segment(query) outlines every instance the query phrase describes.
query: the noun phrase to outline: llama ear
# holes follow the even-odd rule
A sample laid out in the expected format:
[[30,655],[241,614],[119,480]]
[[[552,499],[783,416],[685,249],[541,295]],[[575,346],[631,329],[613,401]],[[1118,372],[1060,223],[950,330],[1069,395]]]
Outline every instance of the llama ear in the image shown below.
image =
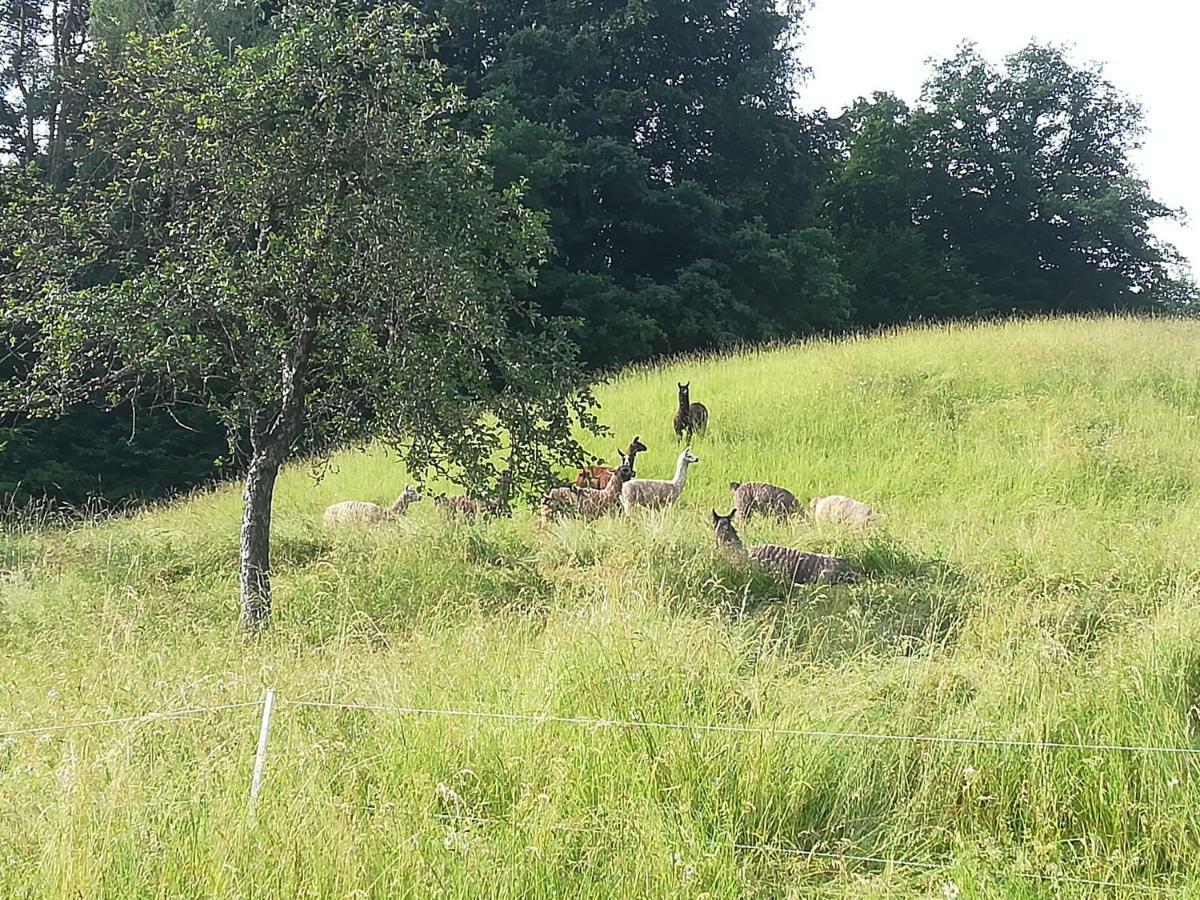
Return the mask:
[[719,523],[720,517],[716,510],[712,508],[712,522],[714,526]]

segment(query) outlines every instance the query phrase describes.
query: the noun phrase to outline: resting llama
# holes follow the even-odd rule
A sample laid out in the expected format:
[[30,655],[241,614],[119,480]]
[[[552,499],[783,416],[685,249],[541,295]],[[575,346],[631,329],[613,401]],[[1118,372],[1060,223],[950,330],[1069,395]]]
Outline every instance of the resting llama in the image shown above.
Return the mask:
[[471,498],[466,496],[440,496],[434,498],[434,505],[449,518],[471,521],[481,518],[490,517],[497,514],[496,504],[484,500]]
[[749,520],[755,512],[782,518],[803,514],[803,506],[791,492],[781,487],[766,483],[756,482],[740,483],[731,481],[730,488],[733,493],[733,504],[736,512],[743,520]]
[[848,561],[840,557],[808,552],[773,544],[756,545],[746,550],[732,523],[736,510],[724,516],[719,515],[714,508],[711,513],[717,545],[734,563],[742,564],[749,560],[769,570],[778,576],[795,584],[834,583],[854,580],[855,574]]
[[673,420],[673,425],[677,440],[681,440],[685,432],[690,443],[694,433],[704,435],[707,428],[709,414],[707,408],[700,402],[691,403],[689,393],[690,383],[678,383],[678,407]]
[[841,495],[835,495],[822,498],[813,498],[809,505],[815,521],[849,526],[868,527],[877,523],[878,517],[871,507],[857,500]]
[[323,521],[327,525],[356,522],[361,523],[375,523],[404,515],[409,505],[422,499],[420,494],[410,485],[406,485],[404,491],[391,506],[386,507],[367,501],[347,500],[331,505],[324,510]]
[[594,520],[616,509],[623,488],[632,482],[633,473],[628,463],[624,463],[613,472],[606,487],[602,490],[569,486],[554,488],[544,496],[541,504],[540,517],[543,522],[563,516]]
[[699,462],[699,458],[693,455],[689,446],[678,457],[675,475],[671,481],[640,479],[630,481],[623,486],[620,497],[621,504],[625,513],[629,514],[635,509],[657,509],[669,506],[676,502],[686,482],[688,466]]

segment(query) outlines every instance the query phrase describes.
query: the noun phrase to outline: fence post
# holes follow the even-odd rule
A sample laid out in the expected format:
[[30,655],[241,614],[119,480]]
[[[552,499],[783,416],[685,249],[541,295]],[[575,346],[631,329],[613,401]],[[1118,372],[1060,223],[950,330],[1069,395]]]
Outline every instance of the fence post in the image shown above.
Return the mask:
[[275,699],[275,688],[268,688],[264,694],[262,718],[250,790],[249,809],[249,816],[253,818],[261,784],[267,749],[271,721]]

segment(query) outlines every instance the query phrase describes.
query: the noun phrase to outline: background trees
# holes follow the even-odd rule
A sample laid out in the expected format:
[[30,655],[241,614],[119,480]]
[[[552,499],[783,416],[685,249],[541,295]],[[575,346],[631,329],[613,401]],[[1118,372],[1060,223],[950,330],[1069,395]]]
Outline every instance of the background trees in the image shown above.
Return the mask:
[[591,424],[589,393],[562,331],[512,295],[509,283],[530,278],[547,245],[539,217],[522,206],[517,191],[495,192],[484,159],[485,144],[455,127],[463,103],[427,53],[433,34],[408,10],[389,7],[363,16],[299,9],[284,16],[277,40],[227,57],[206,38],[180,32],[131,44],[101,67],[102,92],[86,129],[98,174],[58,190],[25,173],[11,173],[9,220],[14,266],[1,312],[23,367],[0,396],[7,408],[53,407],[94,398],[207,409],[247,445],[240,587],[244,620],[255,625],[270,615],[270,523],[273,486],[281,464],[295,453],[316,454],[381,435],[396,445],[413,473],[438,468],[484,492],[503,483],[530,490],[553,479],[553,467],[582,458],[571,427]]
[[[1153,197],[1129,160],[1142,134],[1141,112],[1094,69],[1074,65],[1057,48],[1032,46],[993,66],[969,46],[933,68],[922,97],[912,105],[885,93],[861,99],[836,118],[799,111],[794,91],[804,55],[798,41],[806,4],[760,0],[567,0],[419,0],[412,22],[426,35],[421,48],[464,93],[452,114],[462,132],[489,138],[482,146],[496,189],[525,184],[524,203],[544,214],[552,248],[536,282],[518,276],[506,285],[517,301],[567,329],[589,368],[602,369],[664,353],[910,321],[996,314],[1190,308],[1196,287],[1178,273],[1174,251],[1152,237],[1151,222],[1176,213]],[[101,108],[110,76],[102,61],[129,48],[129,34],[156,35],[184,25],[228,62],[243,48],[269,52],[286,21],[285,0],[59,0],[13,0],[0,22],[8,105],[0,110],[0,132],[10,165],[33,164],[31,177],[58,187],[100,173],[79,135],[82,111]],[[152,461],[157,472],[177,470],[176,486],[202,479],[227,443],[221,423],[194,415],[191,446],[166,439],[173,421],[140,408],[134,447],[129,406],[123,414],[85,424],[93,446],[90,460],[69,447],[83,423],[0,422],[22,430],[0,459],[0,490],[21,480],[30,489],[96,484],[98,457],[114,472]],[[249,459],[248,434],[237,434],[229,472]],[[397,9],[373,0],[346,0],[342,10]],[[25,28],[37,26],[44,38],[31,46]],[[244,67],[238,74],[252,83],[263,75]],[[51,31],[67,52],[49,52]],[[158,491],[162,480],[147,477],[144,491]],[[108,481],[113,497],[134,490]]]

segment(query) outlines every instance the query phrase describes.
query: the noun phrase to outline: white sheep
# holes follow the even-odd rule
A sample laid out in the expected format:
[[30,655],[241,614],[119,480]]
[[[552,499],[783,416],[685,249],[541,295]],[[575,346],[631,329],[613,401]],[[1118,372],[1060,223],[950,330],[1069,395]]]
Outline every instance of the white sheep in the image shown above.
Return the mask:
[[670,481],[646,479],[635,479],[622,485],[621,504],[625,514],[630,514],[635,508],[658,509],[674,504],[678,498],[685,484],[689,465],[699,462],[699,458],[693,455],[690,446],[679,455],[674,478]]
[[833,495],[821,498],[813,498],[809,504],[814,521],[843,525],[866,527],[874,525],[878,520],[876,513],[866,503],[841,495]]
[[422,499],[421,495],[410,485],[406,485],[404,491],[391,506],[383,507],[372,502],[351,500],[343,501],[331,505],[324,511],[323,520],[326,525],[331,525],[354,522],[361,523],[375,523],[388,519],[398,517],[405,514],[409,505]]

